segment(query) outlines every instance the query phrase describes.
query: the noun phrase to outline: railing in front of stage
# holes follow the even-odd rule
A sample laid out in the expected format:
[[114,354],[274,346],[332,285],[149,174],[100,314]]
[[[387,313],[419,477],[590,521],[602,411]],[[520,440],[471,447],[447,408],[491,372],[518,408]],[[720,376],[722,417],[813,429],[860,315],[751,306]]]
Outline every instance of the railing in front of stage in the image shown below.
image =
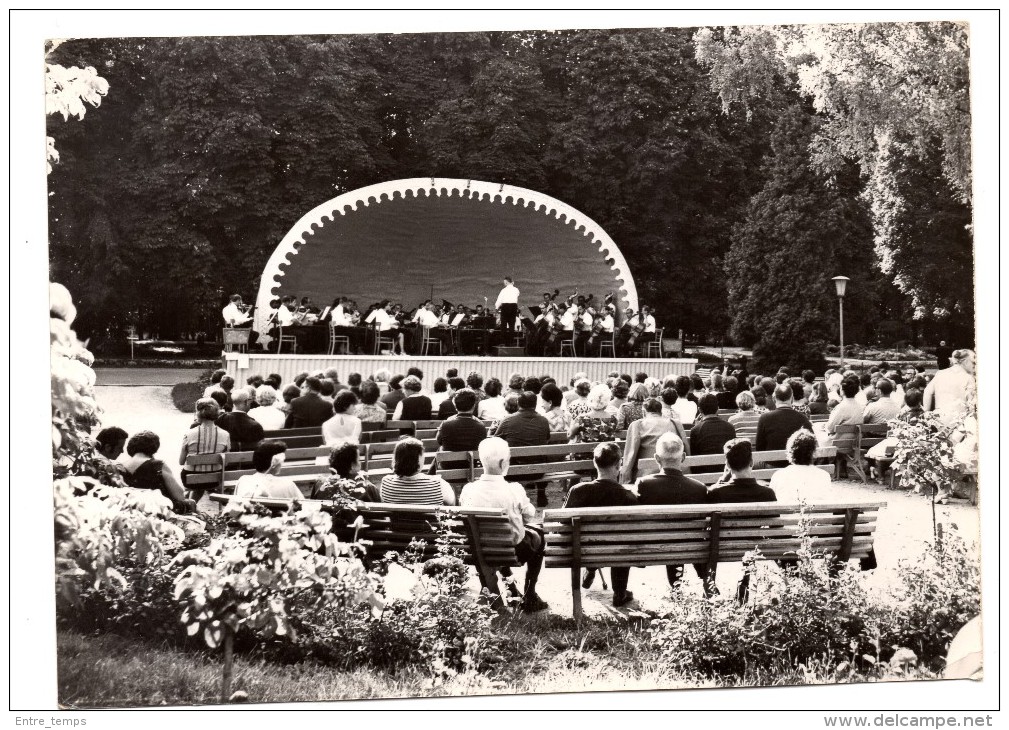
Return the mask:
[[695,371],[698,361],[692,358],[647,359],[643,358],[606,358],[598,359],[537,357],[432,356],[428,357],[372,356],[328,356],[324,355],[237,353],[224,353],[224,369],[240,383],[253,374],[279,374],[286,386],[300,372],[316,372],[334,368],[344,383],[350,373],[361,373],[365,378],[384,368],[394,374],[403,374],[411,367],[419,367],[425,374],[425,383],[431,383],[435,378],[444,376],[447,369],[455,367],[463,378],[471,371],[477,371],[485,380],[494,377],[506,383],[512,374],[518,373],[527,376],[551,375],[559,384],[567,384],[575,374],[584,372],[591,381],[604,380],[611,371],[633,374],[641,371],[660,378],[670,375],[690,375]]

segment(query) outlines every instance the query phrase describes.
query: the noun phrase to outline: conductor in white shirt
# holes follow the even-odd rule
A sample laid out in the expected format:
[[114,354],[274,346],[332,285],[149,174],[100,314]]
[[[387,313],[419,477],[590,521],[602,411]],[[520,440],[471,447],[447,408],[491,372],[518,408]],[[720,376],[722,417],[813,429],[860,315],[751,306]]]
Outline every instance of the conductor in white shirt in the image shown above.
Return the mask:
[[502,281],[503,287],[497,298],[495,307],[500,314],[501,328],[506,331],[513,331],[515,327],[515,323],[518,316],[518,300],[520,292],[515,286],[511,277],[505,276]]

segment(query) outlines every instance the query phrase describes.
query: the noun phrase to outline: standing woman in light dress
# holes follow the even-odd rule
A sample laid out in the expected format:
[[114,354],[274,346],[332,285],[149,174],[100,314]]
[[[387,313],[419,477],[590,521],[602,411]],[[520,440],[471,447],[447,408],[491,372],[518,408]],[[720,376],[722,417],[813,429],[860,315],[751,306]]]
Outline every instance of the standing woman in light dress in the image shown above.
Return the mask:
[[974,351],[967,349],[955,350],[951,357],[953,363],[949,368],[939,371],[927,386],[924,393],[923,406],[925,411],[936,411],[943,423],[950,426],[967,413],[968,402],[972,402],[976,396],[976,384],[974,378],[976,360]]

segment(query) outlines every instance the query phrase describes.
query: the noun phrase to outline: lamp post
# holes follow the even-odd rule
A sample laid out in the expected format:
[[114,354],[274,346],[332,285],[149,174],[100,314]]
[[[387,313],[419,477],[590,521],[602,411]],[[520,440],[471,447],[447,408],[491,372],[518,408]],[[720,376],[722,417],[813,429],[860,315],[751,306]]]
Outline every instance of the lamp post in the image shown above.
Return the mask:
[[840,364],[844,366],[844,344],[843,321],[843,300],[845,295],[847,283],[849,282],[849,278],[844,276],[836,276],[831,280],[834,282],[839,303],[839,334],[840,346],[839,350]]

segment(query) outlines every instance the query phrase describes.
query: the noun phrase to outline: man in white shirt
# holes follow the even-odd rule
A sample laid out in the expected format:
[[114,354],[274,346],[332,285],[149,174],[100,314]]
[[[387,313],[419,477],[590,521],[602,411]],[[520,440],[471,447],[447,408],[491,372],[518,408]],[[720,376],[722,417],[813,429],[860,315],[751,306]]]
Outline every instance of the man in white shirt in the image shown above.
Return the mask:
[[[503,509],[508,517],[516,555],[521,563],[527,565],[523,606],[524,612],[533,612],[546,609],[547,605],[536,593],[536,584],[543,560],[544,541],[541,529],[531,523],[537,513],[520,484],[508,482],[505,478],[510,464],[510,449],[503,439],[494,437],[481,440],[478,449],[480,460],[484,467],[484,473],[479,479],[464,486],[460,496],[460,506],[467,508],[489,507]],[[510,578],[510,569],[503,569],[501,574]]]
[[504,277],[502,281],[503,287],[497,298],[495,306],[501,316],[501,326],[503,330],[508,331],[513,330],[515,321],[518,316],[518,300],[520,292],[514,285],[511,277]]
[[[420,327],[429,329],[429,336],[438,340],[441,344],[441,354],[444,355],[449,353],[451,339],[449,333],[440,327],[441,323],[439,318],[434,311],[434,304],[429,300],[417,310],[413,319]],[[423,331],[420,337],[416,339],[418,353],[422,341]]]
[[230,298],[230,303],[223,309],[222,314],[226,327],[240,327],[249,323],[252,321],[252,317],[245,311],[242,298],[239,294],[233,294]]
[[242,476],[236,485],[235,498],[301,499],[305,497],[292,479],[278,476],[285,461],[287,446],[283,441],[265,439],[258,444],[253,454],[253,466],[256,470],[255,474]]
[[398,323],[391,313],[392,302],[388,300],[384,300],[379,307],[376,307],[366,318],[365,323],[376,329],[384,336],[392,338],[394,343],[393,348],[394,354],[398,345],[400,354],[405,354],[403,334],[398,331]]

